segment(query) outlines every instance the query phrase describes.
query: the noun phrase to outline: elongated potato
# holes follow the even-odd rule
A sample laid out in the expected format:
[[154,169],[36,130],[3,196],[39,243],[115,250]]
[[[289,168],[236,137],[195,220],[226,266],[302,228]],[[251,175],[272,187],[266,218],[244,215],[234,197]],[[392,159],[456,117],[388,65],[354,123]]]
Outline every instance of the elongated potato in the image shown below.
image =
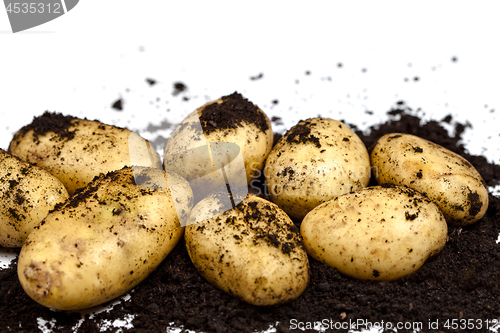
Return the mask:
[[465,159],[459,155],[427,140],[408,134],[393,133],[385,135],[378,140],[371,153],[371,161],[375,178],[379,184],[390,183],[397,185],[405,185],[415,189],[425,194],[438,205],[444,214],[448,222],[457,225],[467,225],[477,222],[486,212],[489,204],[488,191],[485,183],[478,171]]
[[317,117],[300,122],[289,130],[274,147],[266,161],[264,172],[268,189],[271,199],[291,217],[300,220],[316,206],[337,196],[354,191],[368,185],[370,178],[370,163],[368,151],[359,137],[342,122],[327,118]]
[[213,191],[225,188],[226,182],[236,187],[246,184],[259,175],[273,144],[273,134],[270,120],[260,108],[246,99],[240,93],[235,93],[210,102],[202,106],[187,116],[174,131],[169,139],[165,148],[164,159],[164,166],[166,170],[172,170],[179,173],[189,180],[197,201],[203,198]]
[[[185,180],[170,173],[168,179],[170,188],[175,181],[177,195],[173,199],[170,190],[161,185],[164,180],[163,171],[149,168],[125,168],[98,177],[65,203],[55,208],[28,237],[20,253],[18,265],[18,275],[21,285],[29,296],[37,302],[47,307],[62,310],[74,310],[92,307],[110,300],[128,291],[148,276],[175,246],[182,236],[183,231],[177,215],[174,200],[183,203],[188,215],[192,204],[192,193]],[[135,185],[140,178],[142,186]]]
[[34,118],[33,122],[19,130],[13,138],[9,146],[9,152],[25,161],[27,161],[45,169],[62,181],[71,196],[79,188],[86,186],[95,176],[132,165],[155,167],[161,164],[158,154],[151,146],[136,134],[126,129],[104,124],[97,121],[92,121],[54,113],[45,112],[42,116]]
[[442,214],[436,205],[420,193],[407,187],[395,186],[383,187],[367,187],[361,191],[337,197],[313,209],[302,221],[301,230],[305,246],[309,254],[316,259],[338,269],[342,273],[357,279],[385,281],[397,280],[418,270],[428,258],[437,254],[444,247],[447,237],[447,224]]
[[298,229],[284,212],[277,205],[250,194],[235,208],[227,210],[231,205],[228,198],[218,192],[199,202],[192,211],[190,220],[203,220],[186,226],[185,236],[188,252],[195,266],[202,276],[220,289],[251,304],[262,306],[280,304],[296,299],[305,289],[309,280],[308,269],[308,259]]
[[7,247],[21,247],[27,236],[33,229],[48,213],[57,204],[65,201],[69,196],[66,189],[62,183],[48,172],[29,163],[25,162],[1,149],[0,150],[0,246]]

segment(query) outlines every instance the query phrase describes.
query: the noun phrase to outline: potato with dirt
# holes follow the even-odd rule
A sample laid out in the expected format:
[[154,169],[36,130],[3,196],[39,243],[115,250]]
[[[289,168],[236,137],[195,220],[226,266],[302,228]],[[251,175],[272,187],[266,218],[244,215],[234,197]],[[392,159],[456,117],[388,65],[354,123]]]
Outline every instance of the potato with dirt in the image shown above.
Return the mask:
[[176,128],[167,142],[164,153],[164,166],[166,170],[172,170],[182,175],[190,182],[197,202],[214,191],[224,189],[227,183],[235,187],[246,185],[261,174],[261,170],[273,144],[273,133],[270,120],[264,112],[257,106],[240,94],[236,92],[205,104],[188,115]]
[[93,121],[55,113],[46,112],[41,116],[35,117],[32,123],[21,128],[14,136],[9,146],[9,152],[25,161],[32,163],[48,171],[60,180],[66,187],[70,195],[74,194],[77,189],[84,187],[96,176],[128,166],[134,165],[152,167],[157,167],[162,164],[159,156],[149,142],[127,129],[105,124],[98,121]]
[[55,177],[46,171],[29,163],[25,162],[1,149],[0,150],[0,246],[7,247],[21,247],[29,234],[47,215],[52,208],[58,204],[64,202],[69,196],[67,191],[63,184]]
[[[47,307],[59,310],[76,310],[92,307],[109,301],[127,292],[147,277],[171,251],[182,237],[184,228],[180,225],[179,220],[187,218],[193,203],[191,190],[186,180],[178,175],[171,174],[167,177],[162,170],[142,167],[126,167],[121,170],[110,172],[97,178],[63,204],[57,206],[35,229],[28,237],[20,252],[18,264],[18,276],[22,287],[33,300]],[[178,216],[176,205],[182,205],[185,216]]]
[[287,132],[274,147],[266,161],[264,172],[267,185],[267,189],[272,201],[276,203],[291,217],[300,221],[307,213],[317,206],[337,196],[357,190],[368,185],[370,178],[370,164],[368,151],[359,137],[345,124],[337,120],[321,117],[301,121]]
[[302,221],[301,231],[307,251],[312,257],[337,269],[343,274],[362,280],[391,281],[399,279],[418,270],[428,259],[441,251],[447,240],[447,223],[437,205],[420,193],[407,187],[389,185],[383,186],[368,187],[358,192],[346,194],[335,198],[313,209]]
[[193,208],[190,219],[190,223],[186,228],[185,234],[186,246],[190,257],[196,268],[204,278],[223,291],[253,305],[266,306],[287,303],[299,297],[306,287],[309,280],[309,267],[307,254],[303,246],[299,230],[285,213],[275,204],[250,194],[232,209],[232,202],[237,199],[231,199],[223,191],[213,194],[201,201]]
[[489,203],[488,190],[483,179],[477,170],[465,159],[459,155],[432,142],[410,134],[393,133],[385,135],[378,140],[371,153],[371,161],[375,178],[379,184],[390,183],[397,185],[406,185],[426,195],[438,205],[444,214],[448,222],[458,226],[470,225],[478,221],[486,213]]

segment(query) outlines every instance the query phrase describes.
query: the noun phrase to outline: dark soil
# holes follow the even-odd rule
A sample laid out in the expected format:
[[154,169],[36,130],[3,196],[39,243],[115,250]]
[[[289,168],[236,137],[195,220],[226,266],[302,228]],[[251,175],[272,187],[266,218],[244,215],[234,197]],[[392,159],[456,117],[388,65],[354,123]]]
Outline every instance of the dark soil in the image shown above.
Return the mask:
[[318,148],[322,148],[318,137],[311,135],[311,127],[316,126],[316,123],[309,121],[301,121],[296,125],[291,128],[284,136],[286,141],[289,143],[303,143],[310,142],[314,144]]
[[257,80],[262,79],[264,75],[263,73],[259,73],[259,74],[255,76],[251,76],[250,79],[250,80],[254,81]]
[[19,130],[14,137],[13,141],[15,141],[20,137],[24,136],[28,132],[33,129],[33,140],[37,142],[38,141],[37,137],[45,134],[48,132],[52,132],[57,134],[60,138],[68,140],[72,140],[75,134],[75,130],[69,130],[74,124],[75,117],[71,116],[66,116],[59,113],[46,111],[40,116],[36,117],[35,116],[31,124],[25,126]]
[[172,94],[174,96],[176,96],[183,92],[187,90],[188,87],[183,83],[181,82],[176,82],[173,84],[174,90]]
[[245,122],[249,124],[254,124],[261,131],[265,133],[269,128],[265,115],[260,111],[258,107],[240,94],[235,91],[233,94],[222,97],[222,103],[213,103],[205,106],[199,113],[199,117],[204,133],[209,134],[213,132],[229,129],[235,129]]
[[112,107],[114,110],[121,111],[123,110],[123,100],[121,99],[119,99],[115,101],[112,105]]
[[[305,328],[310,323],[316,321],[335,327],[341,323],[355,323],[360,319],[374,324],[392,322],[395,326],[398,322],[414,325],[422,324],[422,330],[431,332],[472,331],[487,331],[487,326],[492,327],[492,320],[500,318],[500,244],[495,243],[500,231],[500,198],[490,195],[490,205],[485,217],[471,226],[463,227],[449,226],[449,239],[442,252],[415,273],[395,282],[362,282],[341,275],[335,269],[309,258],[311,278],[308,288],[298,299],[286,305],[261,308],[246,304],[220,291],[208,283],[198,274],[189,258],[183,242],[179,244],[160,266],[142,283],[134,289],[130,300],[116,306],[111,312],[98,314],[92,319],[88,319],[79,327],[81,332],[99,332],[98,323],[104,319],[112,321],[132,314],[136,315],[132,322],[135,332],[165,332],[167,327],[171,325],[202,332],[253,332],[266,329],[278,322],[277,332],[297,331],[294,327],[301,321]],[[37,304],[26,295],[17,281],[16,262],[8,269],[0,270],[0,331],[37,331],[37,318],[57,319],[53,330],[57,332],[68,332],[81,318],[80,314],[54,312]],[[391,110],[391,119],[385,123],[373,128],[369,136],[358,133],[369,148],[383,134],[394,132],[411,133],[438,143],[468,159],[478,170],[490,186],[500,182],[500,166],[488,163],[484,157],[471,155],[465,151],[459,140],[465,125],[457,124],[457,136],[450,137],[437,121],[422,124],[418,118],[408,113],[408,108],[401,102],[397,109]],[[465,322],[472,329],[459,329]],[[329,329],[328,331],[346,331],[348,329]],[[411,329],[403,329],[398,332],[411,332]],[[363,325],[350,328],[363,329]]]

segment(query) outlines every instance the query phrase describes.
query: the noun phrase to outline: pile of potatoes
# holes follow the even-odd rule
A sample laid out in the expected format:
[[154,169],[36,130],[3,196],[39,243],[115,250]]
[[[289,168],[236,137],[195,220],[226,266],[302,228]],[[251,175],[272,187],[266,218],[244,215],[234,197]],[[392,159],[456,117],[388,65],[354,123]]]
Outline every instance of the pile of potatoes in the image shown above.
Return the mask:
[[193,204],[193,194],[187,181],[179,175],[162,169],[160,157],[148,142],[129,130],[92,121],[51,113],[45,113],[17,132],[10,144],[8,153],[0,149],[0,193],[2,200],[0,227],[0,246],[21,248],[18,263],[18,275],[21,285],[29,296],[42,305],[59,310],[76,310],[92,307],[111,300],[133,288],[154,270],[182,238],[183,230],[179,221],[187,219]]
[[[166,145],[163,161],[147,141],[127,129],[53,113],[45,113],[16,133],[7,152],[0,149],[0,217],[0,247],[21,247],[18,264],[19,280],[26,293],[39,304],[58,310],[78,310],[104,303],[130,290],[149,275],[184,237],[188,253],[196,269],[209,282],[225,292],[251,304],[262,306],[286,303],[300,296],[309,282],[309,256],[336,268],[339,272],[357,279],[392,281],[413,273],[446,245],[447,223],[463,226],[477,222],[488,208],[488,191],[479,173],[462,157],[432,142],[407,134],[394,133],[383,136],[369,152],[358,136],[341,121],[320,117],[299,121],[273,146],[273,134],[270,120],[262,110],[236,92],[203,105],[188,116],[175,130]],[[263,172],[270,201],[249,193],[249,187]],[[379,185],[368,186],[372,175]]]
[[[412,135],[395,133],[381,137],[369,153],[357,135],[344,124],[335,120],[318,117],[300,122],[288,131],[274,147],[267,159],[264,169],[269,197],[292,217],[301,222],[301,233],[306,250],[310,256],[335,268],[342,273],[357,279],[390,281],[399,279],[419,269],[427,259],[439,253],[446,243],[447,235],[447,223],[463,226],[477,222],[485,213],[488,206],[488,192],[484,180],[469,162],[457,154],[426,140]],[[379,186],[367,187],[372,173]]]

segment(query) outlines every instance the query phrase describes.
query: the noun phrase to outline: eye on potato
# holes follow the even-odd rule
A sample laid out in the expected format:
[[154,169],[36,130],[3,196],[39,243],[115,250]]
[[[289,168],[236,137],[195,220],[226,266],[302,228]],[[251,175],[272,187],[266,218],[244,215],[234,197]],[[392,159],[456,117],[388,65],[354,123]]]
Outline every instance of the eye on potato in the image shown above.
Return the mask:
[[368,185],[370,178],[370,164],[368,152],[360,138],[342,122],[327,118],[317,117],[300,122],[289,130],[274,147],[267,159],[264,171],[268,189],[271,199],[291,217],[298,220],[302,219],[307,213],[320,204],[340,195],[351,192]]
[[317,207],[307,214],[301,225],[301,232],[307,252],[314,258],[331,266],[337,268],[339,272],[354,278],[365,280],[390,281],[399,279],[418,270],[428,258],[437,254],[445,245],[447,238],[447,224],[438,207],[421,193],[407,187],[395,186],[385,187],[378,186],[366,188],[360,192],[346,194],[335,198]]
[[48,171],[59,179],[65,186],[71,196],[79,188],[86,186],[95,176],[135,164],[143,166],[155,167],[162,164],[155,150],[146,142],[147,148],[132,151],[136,155],[132,164],[131,160],[129,142],[135,143],[130,139],[134,138],[138,141],[145,141],[127,129],[104,124],[97,121],[92,121],[54,113],[45,112],[42,116],[34,118],[33,122],[19,130],[14,136],[9,146],[9,152],[25,161],[32,163]]
[[371,153],[371,162],[373,166],[374,176],[378,183],[391,183],[397,185],[405,185],[425,194],[438,205],[444,214],[448,222],[459,226],[468,225],[476,222],[486,213],[489,201],[487,188],[484,181],[478,171],[465,159],[459,155],[427,140],[408,134],[393,133],[385,135],[378,140]]
[[65,201],[69,196],[66,189],[62,183],[48,172],[24,161],[0,149],[0,246],[7,247],[21,247],[27,236],[33,229],[48,213],[57,204]]
[[[202,199],[211,192],[224,187],[228,176],[232,179],[228,181],[236,186],[245,185],[260,174],[266,158],[271,150],[273,142],[273,134],[270,120],[262,110],[239,94],[235,93],[205,104],[187,116],[174,131],[169,139],[165,148],[164,159],[164,166],[166,170],[172,170],[180,174],[189,180],[197,201]],[[220,143],[233,143],[222,147]]]
[[[63,204],[56,207],[28,237],[20,252],[18,264],[18,276],[21,284],[27,294],[35,301],[47,307],[60,310],[74,310],[88,308],[101,304],[121,295],[135,286],[150,274],[175,246],[182,236],[183,230],[179,223],[174,200],[185,203],[187,214],[192,206],[192,193],[186,181],[178,175],[169,174],[168,180],[173,183],[176,178],[176,198],[172,197],[170,188],[172,184],[165,188],[166,175],[159,181],[158,173],[163,174],[161,170],[149,168],[127,167],[97,178]],[[135,184],[137,179],[142,179],[141,186]]]
[[303,247],[299,231],[287,215],[275,204],[250,194],[235,208],[227,210],[227,199],[224,194],[216,192],[198,203],[192,210],[190,220],[198,217],[213,216],[200,222],[187,225],[185,232],[186,245],[190,257],[196,268],[204,278],[220,289],[248,303],[261,306],[280,304],[296,299],[305,289],[309,279],[307,255]]

